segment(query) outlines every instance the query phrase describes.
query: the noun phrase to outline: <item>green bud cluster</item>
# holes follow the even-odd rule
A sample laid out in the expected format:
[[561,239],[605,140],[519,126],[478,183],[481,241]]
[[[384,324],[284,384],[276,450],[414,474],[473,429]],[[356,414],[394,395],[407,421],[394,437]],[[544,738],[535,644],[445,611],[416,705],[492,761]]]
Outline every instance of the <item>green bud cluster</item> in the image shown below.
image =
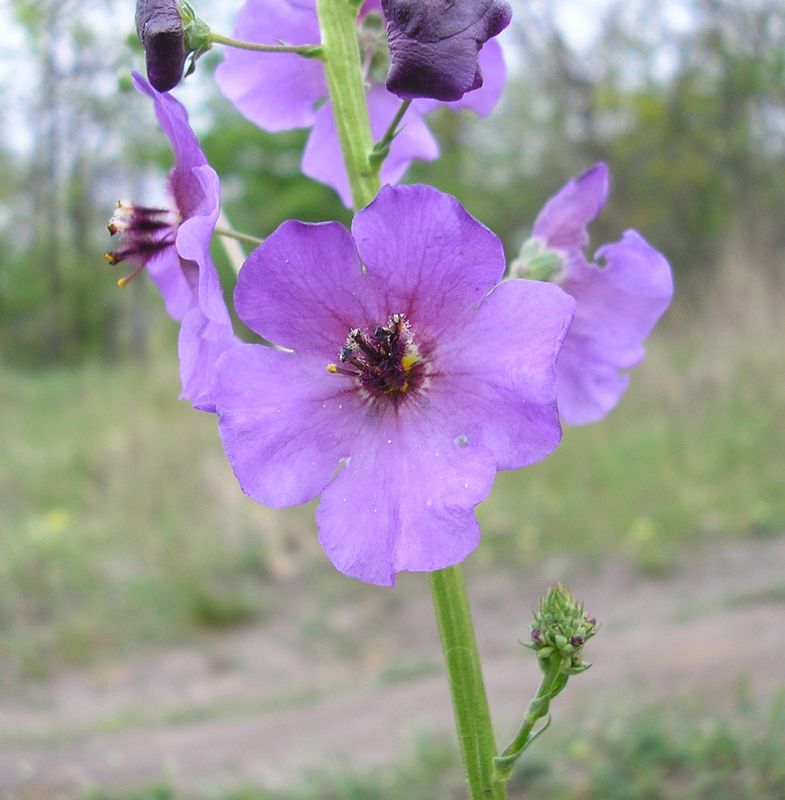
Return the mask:
[[584,645],[597,632],[597,624],[595,618],[585,613],[583,604],[576,602],[568,590],[560,584],[554,584],[541,600],[539,612],[535,612],[531,632],[531,642],[524,645],[536,652],[541,669],[546,673],[554,666],[554,662],[558,660],[559,672],[566,676],[576,675],[588,669],[592,665],[581,660]]

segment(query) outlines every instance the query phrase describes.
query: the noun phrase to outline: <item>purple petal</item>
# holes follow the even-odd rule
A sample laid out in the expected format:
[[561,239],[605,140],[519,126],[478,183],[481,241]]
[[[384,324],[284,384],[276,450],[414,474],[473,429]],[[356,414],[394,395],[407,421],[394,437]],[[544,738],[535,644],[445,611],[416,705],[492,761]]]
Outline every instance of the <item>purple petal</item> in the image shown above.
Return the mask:
[[383,301],[386,313],[405,313],[415,329],[427,339],[438,339],[440,333],[452,334],[454,319],[482,299],[488,289],[500,280],[505,268],[503,248],[499,238],[466,212],[456,199],[429,186],[384,186],[376,199],[354,217],[352,229],[360,257],[369,273],[378,283],[377,293]]
[[453,0],[449,3],[439,0],[381,0],[387,23],[387,32],[392,64],[385,83],[388,90],[405,99],[424,97],[447,101],[459,100],[465,93],[482,86],[482,74],[478,64],[478,52],[486,41],[501,32],[510,23],[511,7],[503,0]]
[[608,196],[609,182],[608,168],[604,163],[600,162],[579,176],[570,180],[559,192],[548,201],[536,219],[532,235],[543,240],[549,248],[567,251],[581,250],[588,244],[589,238],[586,228],[589,223],[594,220],[602,209]]
[[175,165],[170,174],[167,185],[182,216],[187,217],[204,202],[204,192],[201,181],[193,172],[194,168],[206,165],[207,161],[196,136],[190,127],[187,112],[181,103],[169,94],[158,92],[135,71],[132,75],[136,90],[151,97],[160,127],[170,141],[175,157]]
[[175,249],[171,247],[154,256],[148,261],[145,267],[152,281],[161,295],[164,302],[167,314],[174,320],[182,321],[188,312],[197,306],[198,284],[198,266],[193,262],[184,262],[179,257]]
[[190,401],[197,410],[215,412],[215,407],[211,393],[216,374],[216,367],[219,357],[227,350],[242,344],[234,335],[230,324],[220,324],[206,317],[200,308],[194,308],[183,318],[178,341],[178,349],[182,387],[181,398]]
[[[319,59],[306,59],[296,54],[264,53],[225,48],[224,60],[216,69],[216,80],[222,92],[245,117],[263,129],[273,132],[312,125],[316,116],[315,107],[317,102],[328,94],[322,63]],[[257,43],[276,44],[282,41],[292,44],[316,44],[321,41],[315,3],[292,0],[247,0],[238,13],[233,34],[234,38]]]
[[[180,321],[196,302],[209,318],[223,325],[229,325],[229,320],[217,272],[210,255],[210,245],[220,208],[220,184],[217,174],[209,165],[195,135],[190,127],[186,110],[174,97],[156,91],[135,72],[133,78],[137,89],[152,98],[156,115],[162,130],[171,142],[175,158],[175,165],[168,178],[167,189],[172,196],[182,221],[178,227],[176,237],[176,254],[170,250],[147,264],[151,276],[164,297],[168,313]],[[188,291],[193,292],[193,298],[188,298]]]
[[219,429],[228,458],[244,492],[260,503],[274,507],[302,504],[319,494],[335,473],[340,460],[348,455],[352,443],[356,438],[362,415],[357,394],[349,390],[345,382],[327,373],[323,361],[317,357],[282,352],[258,345],[243,345],[226,352],[220,361],[212,395],[219,415]]
[[441,107],[445,107],[453,111],[457,111],[465,109],[472,111],[480,116],[486,116],[491,113],[496,106],[506,85],[507,71],[502,48],[496,40],[490,40],[484,45],[479,54],[478,61],[483,77],[482,86],[466,93],[460,100],[446,103],[428,99],[417,99],[414,104],[420,113],[425,114],[430,113]]
[[[318,112],[315,123],[307,142],[302,161],[302,169],[305,175],[336,189],[346,207],[352,207],[352,196],[330,104],[326,103]],[[400,134],[392,141],[389,154],[382,167],[380,175],[382,183],[396,183],[402,178],[412,160],[434,160],[439,154],[438,144],[420,115],[414,109],[410,109],[403,121]],[[373,86],[367,94],[367,98],[372,134],[376,140],[381,139],[387,130],[400,105],[400,101],[380,86]]]
[[267,339],[302,353],[318,354],[322,361],[321,371],[326,371],[327,363],[335,361],[350,329],[367,324],[375,326],[387,320],[388,312],[379,312],[375,298],[370,296],[367,276],[363,275],[353,240],[346,229],[337,222],[310,224],[290,220],[285,222],[250,255],[240,272],[235,293],[235,306],[238,314],[248,327]]
[[576,425],[596,421],[616,405],[627,385],[626,377],[618,374],[619,370],[632,367],[644,356],[642,344],[670,303],[673,291],[671,269],[666,259],[634,231],[627,231],[619,242],[603,246],[597,253],[597,258],[607,260],[607,265],[602,268],[577,260],[571,263],[562,285],[563,289],[575,298],[577,306],[574,322],[557,365],[560,411],[565,422]]
[[210,253],[210,246],[220,208],[220,188],[218,176],[212,168],[206,165],[201,167],[194,168],[193,173],[202,186],[203,199],[194,215],[182,222],[178,229],[176,240],[176,249],[182,259],[194,262],[198,265],[198,304],[208,318],[223,325],[229,325],[229,319],[218,274]]
[[432,571],[460,562],[477,546],[480,534],[472,509],[488,495],[495,473],[494,457],[486,448],[472,445],[461,446],[427,414],[381,415],[369,418],[353,445],[349,462],[334,481],[324,490],[317,514],[320,541],[331,561],[343,573],[374,584],[392,586],[399,571]]
[[457,318],[453,335],[439,345],[434,357],[437,375],[432,378],[430,390],[433,404],[460,426],[456,433],[493,451],[499,469],[515,469],[534,463],[548,456],[560,442],[561,434],[556,398],[556,359],[572,318],[575,302],[555,285],[527,280],[508,280],[497,286],[468,319]]

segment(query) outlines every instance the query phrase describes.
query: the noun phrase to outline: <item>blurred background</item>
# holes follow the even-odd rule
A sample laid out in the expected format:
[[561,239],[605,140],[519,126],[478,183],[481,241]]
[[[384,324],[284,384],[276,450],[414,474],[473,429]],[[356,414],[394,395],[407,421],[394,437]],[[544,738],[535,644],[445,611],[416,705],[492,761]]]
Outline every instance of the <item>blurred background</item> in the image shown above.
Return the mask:
[[[0,798],[132,800],[453,799],[464,797],[438,643],[424,576],[404,574],[393,592],[364,586],[335,573],[317,545],[312,508],[269,511],[243,497],[224,458],[213,420],[177,400],[176,329],[144,277],[120,291],[102,256],[111,243],[105,228],[116,199],[154,200],[172,157],[146,99],[122,88],[117,77],[142,66],[130,0],[2,0],[0,70],[0,506]],[[554,726],[534,747],[514,780],[510,797],[618,799],[785,798],[785,385],[785,24],[780,0],[593,0],[514,3],[514,22],[503,38],[511,73],[502,104],[489,119],[440,112],[429,118],[444,155],[408,173],[455,195],[515,253],[543,202],[570,177],[602,158],[614,175],[609,205],[592,230],[594,247],[635,226],[672,260],[678,292],[620,406],[601,424],[566,431],[563,445],[547,462],[502,476],[479,512],[485,539],[466,564],[500,744],[511,736],[539,678],[534,658],[516,642],[527,637],[530,611],[552,580],[565,581],[604,625],[586,654],[595,667],[572,682],[554,706]],[[218,93],[211,77],[221,53],[213,51],[178,92],[223,183],[224,207],[235,228],[262,237],[286,218],[349,220],[332,191],[297,175],[306,132],[266,135],[244,121]],[[203,0],[197,10],[218,32],[228,33],[238,4]],[[234,274],[218,245],[214,253],[230,292]]]

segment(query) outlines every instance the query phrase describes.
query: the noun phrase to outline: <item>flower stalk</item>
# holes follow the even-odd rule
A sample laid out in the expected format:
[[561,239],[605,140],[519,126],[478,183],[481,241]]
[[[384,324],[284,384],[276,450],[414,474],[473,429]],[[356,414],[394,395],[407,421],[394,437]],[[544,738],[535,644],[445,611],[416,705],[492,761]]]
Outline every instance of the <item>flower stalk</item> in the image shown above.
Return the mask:
[[323,47],[318,44],[264,44],[239,40],[210,31],[210,39],[212,43],[250,51],[273,53],[281,53],[298,54],[304,57],[315,58],[323,58]]
[[357,37],[356,20],[359,6],[349,0],[317,0],[317,11],[324,53],[325,69],[335,123],[347,171],[355,210],[363,208],[373,200],[380,187],[378,173],[369,162],[373,141],[362,76],[361,61]]
[[[461,566],[453,566],[430,573],[430,584],[450,688],[459,742],[471,800],[506,800],[505,782],[494,781],[494,759],[497,753],[471,613]],[[373,200],[380,188],[379,170],[409,104],[403,102],[388,130],[379,142],[374,144],[367,107],[356,27],[358,5],[350,0],[316,0],[328,86],[335,123],[348,175],[355,210],[361,209]]]
[[494,769],[496,746],[482,673],[480,658],[462,568],[458,565],[430,573],[430,583],[450,688],[459,742],[471,800],[506,800],[506,781],[495,780]]

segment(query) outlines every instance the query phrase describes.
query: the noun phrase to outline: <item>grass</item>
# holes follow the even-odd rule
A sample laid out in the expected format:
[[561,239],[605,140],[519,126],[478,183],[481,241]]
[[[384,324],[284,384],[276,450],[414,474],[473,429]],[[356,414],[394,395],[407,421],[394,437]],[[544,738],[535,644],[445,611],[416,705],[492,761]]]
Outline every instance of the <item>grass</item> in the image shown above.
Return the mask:
[[[510,799],[525,796],[529,800],[773,800],[785,797],[785,704],[782,697],[769,708],[756,707],[741,696],[735,716],[707,718],[683,703],[583,723],[583,727],[562,733],[550,732],[527,753],[510,785]],[[182,793],[163,785],[127,794],[97,791],[84,796],[83,800],[461,800],[466,797],[454,748],[440,742],[424,741],[416,749],[416,754],[405,763],[364,774],[316,775],[306,777],[298,788],[282,791],[247,788],[209,794]]]
[[[242,495],[223,455],[213,419],[179,402],[174,349],[169,341],[149,364],[89,364],[76,369],[27,372],[0,367],[0,548],[0,645],[4,653],[0,677],[40,676],[58,665],[120,656],[136,647],[169,643],[258,618],[276,609],[268,578],[307,569],[330,570],[316,542],[312,510],[272,511],[256,505]],[[629,394],[604,423],[566,431],[562,446],[549,460],[524,471],[500,474],[491,497],[479,510],[485,540],[470,563],[530,564],[561,556],[596,563],[609,555],[626,557],[643,570],[664,571],[688,548],[716,537],[778,534],[785,529],[785,396],[780,378],[785,372],[780,295],[743,289],[750,308],[738,316],[737,290],[721,283],[698,317],[677,309],[652,341],[646,362],[633,373]],[[408,665],[389,680],[404,680]]]
[[261,540],[266,531],[282,537],[290,522],[245,501],[224,461],[212,418],[195,414],[177,400],[177,378],[168,361],[165,365],[89,365],[80,369],[32,373],[3,371],[0,380],[0,435],[5,446],[0,450],[0,645],[6,655],[0,670],[36,676],[61,663],[78,663],[106,655],[118,656],[139,643],[172,643],[201,631],[246,621],[266,613],[272,604],[263,587],[271,566]]

